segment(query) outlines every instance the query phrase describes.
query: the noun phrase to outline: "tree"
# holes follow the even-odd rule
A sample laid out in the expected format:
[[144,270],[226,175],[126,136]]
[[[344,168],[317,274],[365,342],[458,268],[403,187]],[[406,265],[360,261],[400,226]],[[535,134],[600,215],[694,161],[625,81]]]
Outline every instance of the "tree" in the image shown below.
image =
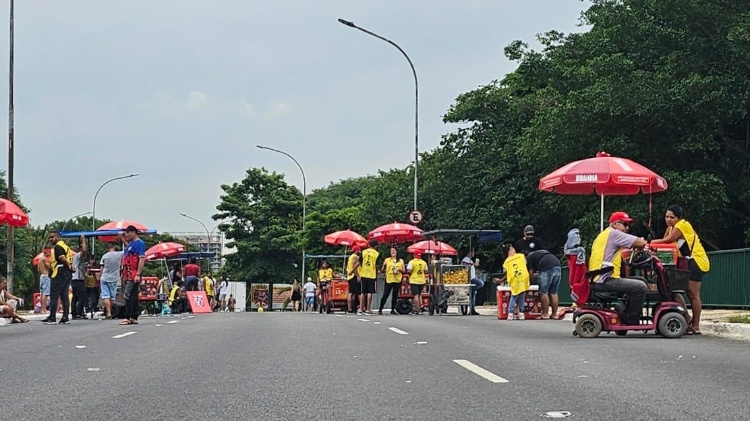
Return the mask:
[[299,276],[296,267],[301,253],[299,233],[301,225],[302,204],[303,196],[297,188],[289,185],[284,181],[284,176],[275,172],[269,173],[265,168],[252,168],[247,170],[245,178],[241,182],[220,186],[224,192],[217,207],[218,212],[212,217],[216,220],[225,220],[218,228],[226,234],[228,240],[227,247],[236,247],[237,252],[227,257],[225,271],[236,279],[242,279],[252,282],[286,281]]
[[[33,258],[29,247],[30,237],[28,228],[20,228],[15,230],[14,235],[14,260],[13,269],[14,279],[13,294],[23,297],[29,297],[34,287],[35,281],[34,275],[27,263]],[[7,267],[7,232],[6,227],[4,224],[0,229],[0,265],[3,267],[0,270],[5,271]],[[8,192],[7,184],[4,171],[0,171],[0,196],[6,199]],[[15,188],[13,201],[23,210],[28,213],[29,211],[21,202],[18,187]]]

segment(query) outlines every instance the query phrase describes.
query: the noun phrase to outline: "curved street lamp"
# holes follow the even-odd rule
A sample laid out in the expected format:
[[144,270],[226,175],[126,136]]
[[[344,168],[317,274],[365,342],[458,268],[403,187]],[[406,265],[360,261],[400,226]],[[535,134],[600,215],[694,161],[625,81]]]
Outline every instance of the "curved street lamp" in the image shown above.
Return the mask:
[[65,229],[68,223],[74,219],[78,218],[79,217],[88,215],[93,213],[90,211],[88,212],[82,213],[74,216],[68,219],[64,224],[61,230],[61,231],[65,231]]
[[[256,145],[257,148],[267,150],[281,154],[286,156],[292,160],[296,164],[300,171],[302,175],[303,181],[303,199],[302,222],[302,232],[304,236],[305,230],[306,208],[306,178],[305,173],[301,165],[293,156],[286,152],[273,148],[261,145]],[[305,251],[303,247],[302,256],[302,275],[299,282],[305,283]]]
[[[200,224],[204,229],[207,235],[208,250],[210,250],[211,240],[213,232],[221,225],[221,222],[214,227],[210,232],[206,225],[200,220],[184,213],[179,213],[180,216],[190,219]],[[219,261],[221,261],[221,253],[220,251]],[[211,265],[209,264],[209,270]]]
[[346,26],[356,29],[390,44],[397,49],[407,60],[413,74],[415,86],[415,115],[414,119],[415,123],[415,146],[414,169],[414,197],[413,210],[418,210],[418,183],[419,139],[419,87],[417,75],[415,68],[410,58],[402,48],[394,42],[387,38],[356,25],[351,21],[349,21],[339,18],[338,22]]
[[[92,219],[92,231],[96,230],[95,224],[96,224],[95,220],[95,216],[96,204],[97,197],[102,188],[111,182],[118,180],[130,178],[139,176],[141,174],[135,173],[137,174],[129,174],[129,175],[112,178],[106,181],[98,188],[96,192],[93,200]],[[92,238],[91,254],[93,257],[95,250],[95,243],[94,238]]]

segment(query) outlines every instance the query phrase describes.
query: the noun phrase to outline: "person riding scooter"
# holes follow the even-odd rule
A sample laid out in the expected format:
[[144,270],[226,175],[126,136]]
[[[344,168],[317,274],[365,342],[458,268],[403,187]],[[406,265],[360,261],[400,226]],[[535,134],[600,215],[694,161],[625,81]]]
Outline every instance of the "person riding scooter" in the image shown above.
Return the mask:
[[639,325],[647,289],[646,283],[638,279],[620,278],[622,260],[621,249],[626,248],[644,248],[647,244],[647,240],[626,233],[632,220],[624,211],[613,212],[609,219],[609,226],[596,237],[592,246],[588,270],[593,271],[612,266],[612,271],[606,271],[594,278],[592,286],[594,291],[605,292],[619,292],[627,294],[629,301],[627,308],[621,316],[624,324]]

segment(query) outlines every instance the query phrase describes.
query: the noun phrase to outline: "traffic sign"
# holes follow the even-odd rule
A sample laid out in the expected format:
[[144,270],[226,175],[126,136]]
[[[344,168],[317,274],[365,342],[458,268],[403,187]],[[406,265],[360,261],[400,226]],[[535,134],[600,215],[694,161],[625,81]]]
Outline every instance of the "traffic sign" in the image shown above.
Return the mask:
[[414,210],[410,212],[409,217],[410,222],[414,224],[418,224],[422,221],[423,217],[422,213],[418,210]]

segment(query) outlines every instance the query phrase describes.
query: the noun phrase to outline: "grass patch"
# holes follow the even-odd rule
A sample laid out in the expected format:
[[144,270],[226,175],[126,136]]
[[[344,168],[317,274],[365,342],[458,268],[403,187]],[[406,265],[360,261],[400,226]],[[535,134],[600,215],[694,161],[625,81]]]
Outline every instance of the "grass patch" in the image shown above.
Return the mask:
[[750,324],[750,316],[746,315],[736,315],[728,318],[728,322],[733,323],[741,323]]

